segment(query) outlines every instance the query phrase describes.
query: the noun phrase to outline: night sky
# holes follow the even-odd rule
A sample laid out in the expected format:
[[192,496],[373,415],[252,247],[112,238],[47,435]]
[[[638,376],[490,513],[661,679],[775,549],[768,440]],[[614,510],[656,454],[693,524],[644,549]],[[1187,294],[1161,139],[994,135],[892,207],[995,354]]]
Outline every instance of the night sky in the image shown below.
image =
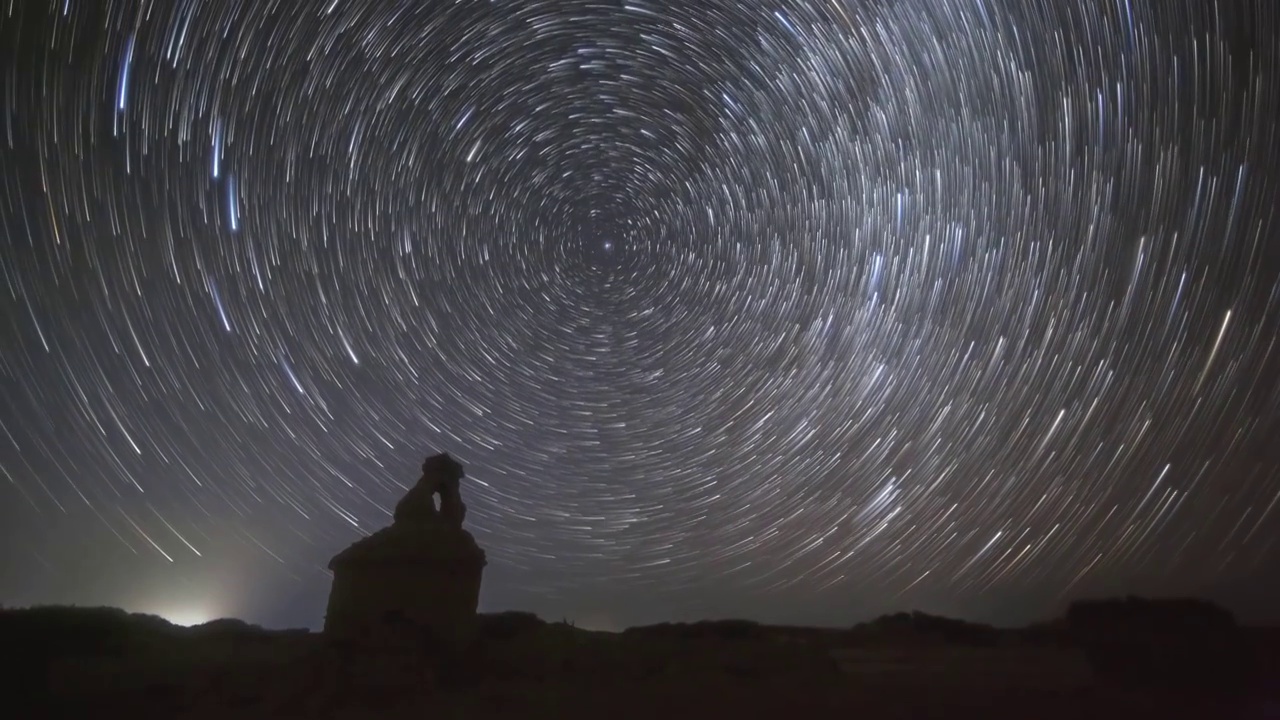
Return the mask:
[[333,553],[385,524],[427,454],[447,450],[466,465],[467,525],[489,554],[481,610],[519,608],[597,628],[708,616],[833,625],[905,608],[1012,624],[1051,614],[1071,598],[1099,593],[1206,594],[1248,614],[1279,599],[1280,489],[1280,8],[1274,0],[385,0],[0,0],[0,233],[3,237],[0,357],[0,604],[109,604],[189,622],[227,615],[275,626],[320,625]]

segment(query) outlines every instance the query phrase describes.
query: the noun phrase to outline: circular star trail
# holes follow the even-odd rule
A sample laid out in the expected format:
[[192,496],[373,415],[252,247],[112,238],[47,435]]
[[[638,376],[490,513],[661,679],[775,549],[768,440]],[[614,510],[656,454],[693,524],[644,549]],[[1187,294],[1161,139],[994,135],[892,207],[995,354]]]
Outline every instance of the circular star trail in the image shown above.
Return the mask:
[[112,603],[173,616],[234,615],[281,624],[318,624],[331,554],[385,523],[425,454],[448,450],[467,466],[468,523],[491,557],[482,602],[605,624],[730,615],[799,622],[849,622],[874,609],[920,608],[996,618],[1047,613],[1065,598],[1096,591],[1201,593],[1263,575],[1279,556],[1280,256],[1276,237],[1280,19],[1273,2],[930,0],[309,2],[0,2],[0,226],[4,233],[1,601]]

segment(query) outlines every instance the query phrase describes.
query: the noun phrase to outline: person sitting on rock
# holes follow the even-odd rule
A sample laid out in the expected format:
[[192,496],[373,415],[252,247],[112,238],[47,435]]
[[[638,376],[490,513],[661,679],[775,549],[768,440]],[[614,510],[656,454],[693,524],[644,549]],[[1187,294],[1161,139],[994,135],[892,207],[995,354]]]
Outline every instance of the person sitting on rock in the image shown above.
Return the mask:
[[[461,501],[460,481],[465,474],[461,464],[445,453],[427,458],[422,467],[423,473],[417,484],[397,503],[393,517],[395,523],[429,523],[443,521],[452,526],[460,527],[465,516],[465,507]],[[435,494],[440,494],[440,505],[437,511]]]
[[452,526],[461,527],[466,513],[466,508],[461,499],[460,489],[461,471],[456,475],[448,475],[437,487],[437,491],[440,496],[440,513],[444,520]]

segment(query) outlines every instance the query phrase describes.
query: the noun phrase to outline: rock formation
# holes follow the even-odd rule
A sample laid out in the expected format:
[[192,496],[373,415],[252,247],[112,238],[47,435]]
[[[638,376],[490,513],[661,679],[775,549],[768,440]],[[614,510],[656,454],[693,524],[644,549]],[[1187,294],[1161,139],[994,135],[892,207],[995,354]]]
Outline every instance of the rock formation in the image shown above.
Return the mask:
[[[465,642],[474,629],[485,554],[471,534],[462,527],[465,511],[458,488],[465,474],[461,465],[446,453],[426,458],[418,483],[396,504],[392,525],[354,543],[333,558],[328,567],[334,574],[324,626],[325,635],[342,640],[376,644],[417,642],[429,636],[434,641],[454,645]],[[434,498],[440,497],[438,509]]]

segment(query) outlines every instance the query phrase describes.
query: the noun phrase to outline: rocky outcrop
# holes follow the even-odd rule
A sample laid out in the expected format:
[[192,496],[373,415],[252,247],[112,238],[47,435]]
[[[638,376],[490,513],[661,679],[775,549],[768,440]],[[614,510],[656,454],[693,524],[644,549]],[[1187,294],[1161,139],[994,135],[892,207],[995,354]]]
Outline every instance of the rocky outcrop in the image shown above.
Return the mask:
[[466,512],[459,490],[464,468],[446,453],[426,458],[421,479],[396,505],[393,524],[349,546],[328,563],[334,576],[324,626],[325,634],[337,640],[377,645],[434,642],[452,645],[465,644],[474,631],[485,555],[471,534],[462,527]]
[[1066,628],[1072,643],[1083,650],[1097,678],[1104,682],[1130,688],[1206,692],[1234,692],[1254,684],[1257,679],[1256,653],[1232,613],[1210,602],[1187,598],[1154,599],[1131,597],[1073,602],[1066,615]]

